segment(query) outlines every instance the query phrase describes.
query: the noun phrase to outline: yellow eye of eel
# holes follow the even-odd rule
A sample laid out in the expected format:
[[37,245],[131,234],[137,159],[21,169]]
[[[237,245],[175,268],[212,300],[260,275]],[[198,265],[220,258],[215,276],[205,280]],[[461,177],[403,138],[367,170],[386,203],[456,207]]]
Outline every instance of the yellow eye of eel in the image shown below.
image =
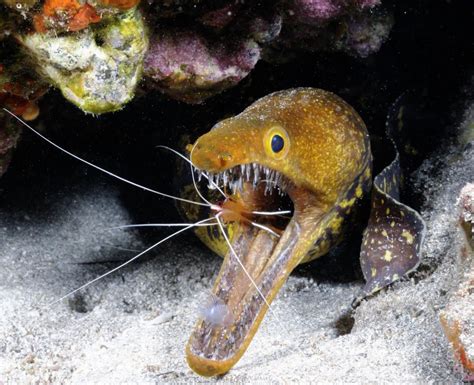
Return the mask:
[[281,127],[273,127],[264,135],[264,147],[266,152],[270,157],[274,157],[276,159],[280,159],[284,158],[287,154],[289,150],[290,146],[290,139],[287,132]]
[[[186,357],[191,368],[200,375],[211,376],[225,373],[235,365],[248,347],[272,301],[294,268],[298,265],[323,255],[341,240],[363,199],[372,199],[370,218],[363,235],[360,261],[366,284],[355,303],[386,286],[418,266],[425,224],[417,212],[399,202],[397,182],[400,178],[397,149],[394,145],[394,160],[372,180],[372,158],[369,135],[362,119],[350,105],[331,92],[310,88],[298,88],[273,93],[258,100],[237,116],[221,121],[209,132],[198,139],[191,154],[191,160],[197,168],[228,194],[219,212],[197,211],[183,204],[183,210],[191,220],[196,221],[206,215],[216,217],[226,234],[217,227],[198,227],[195,231],[199,238],[214,251],[225,258],[213,288],[214,304],[202,312],[186,348]],[[387,125],[390,143],[397,143],[396,130]],[[208,191],[207,199],[216,203],[215,197],[216,189]],[[270,214],[283,211],[287,214],[283,217]],[[195,194],[188,185],[184,191]]]

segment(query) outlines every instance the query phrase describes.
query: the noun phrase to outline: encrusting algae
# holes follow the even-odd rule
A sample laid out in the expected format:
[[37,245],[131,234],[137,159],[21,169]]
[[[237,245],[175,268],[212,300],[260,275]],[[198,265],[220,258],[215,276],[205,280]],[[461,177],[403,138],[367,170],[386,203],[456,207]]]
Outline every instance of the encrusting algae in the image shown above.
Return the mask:
[[[143,75],[144,91],[158,90],[174,99],[190,103],[199,103],[237,84],[249,75],[259,60],[280,61],[280,51],[299,49],[311,51],[340,51],[352,56],[365,57],[378,50],[387,38],[392,25],[391,13],[381,7],[379,1],[368,0],[358,1],[353,0],[343,4],[334,0],[325,0],[317,7],[310,1],[291,1],[280,5],[241,3],[225,0],[210,3],[177,1],[148,3],[137,0],[0,0],[0,6],[5,15],[0,15],[0,39],[5,37],[36,59],[24,66],[26,71],[42,78],[41,81],[60,89],[66,98],[87,113],[98,114],[118,110],[133,98],[137,85]],[[0,46],[0,57],[5,54]]]
[[146,30],[140,12],[135,9],[116,15],[75,34],[53,36],[39,32],[22,36],[21,41],[37,61],[40,73],[60,89],[66,99],[80,107],[83,111],[96,114],[118,110],[134,96],[134,92],[141,75],[144,56],[148,45]]

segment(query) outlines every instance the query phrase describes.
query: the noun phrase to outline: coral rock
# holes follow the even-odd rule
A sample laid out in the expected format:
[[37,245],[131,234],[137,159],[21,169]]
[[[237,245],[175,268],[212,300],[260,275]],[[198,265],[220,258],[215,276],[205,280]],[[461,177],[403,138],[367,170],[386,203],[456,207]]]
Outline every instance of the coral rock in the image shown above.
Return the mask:
[[251,37],[260,44],[264,44],[269,43],[278,37],[281,31],[282,27],[282,17],[277,14],[271,16],[266,18],[260,17],[256,17],[251,20],[248,27]]
[[101,18],[95,9],[87,3],[83,4],[77,0],[46,0],[44,4],[42,13],[34,17],[34,25],[36,31],[44,33],[49,29],[53,29],[57,32],[62,30],[71,31],[78,31],[87,27],[92,23],[100,22]]
[[111,7],[116,8],[120,10],[127,10],[132,8],[139,4],[140,0],[98,0],[97,3],[98,3],[97,7]]
[[11,39],[3,42],[0,48],[0,107],[5,107],[15,114],[20,115],[27,120],[31,120],[37,117],[39,112],[36,102],[48,90],[49,85],[40,78],[37,75],[33,70],[34,66],[30,58],[20,51],[17,45],[13,45]]
[[370,12],[372,13],[364,13],[349,17],[343,22],[345,26],[345,36],[335,46],[352,55],[364,58],[379,50],[388,37],[393,24],[392,16],[384,13]]
[[452,346],[455,357],[461,366],[465,381],[474,381],[474,266],[473,243],[474,199],[474,184],[467,184],[460,193],[459,204],[461,212],[460,217],[460,223],[465,235],[465,243],[461,249],[460,268],[463,274],[459,288],[451,297],[447,306],[441,313],[440,318],[445,334]]
[[310,51],[341,51],[357,57],[366,57],[373,53],[377,52],[388,37],[393,24],[393,20],[392,15],[380,7],[376,10],[364,11],[347,14],[335,19],[333,23],[315,25],[302,23],[290,23],[285,19],[282,32],[276,43],[278,50],[282,50],[281,46],[291,49],[297,48]]
[[236,84],[245,77],[253,69],[260,57],[260,48],[257,43],[250,39],[244,39],[231,42],[224,40],[213,41],[202,36],[196,32],[188,31],[167,30],[159,33],[152,39],[145,61],[145,75],[153,80],[157,88],[163,92],[177,99],[191,103],[198,103],[215,94],[227,88]]
[[379,4],[381,1],[373,0],[361,0],[357,1],[337,0],[292,0],[288,2],[288,14],[295,17],[297,21],[310,24],[320,24],[350,12],[352,7],[353,8],[360,10],[367,8],[371,8]]
[[83,111],[97,114],[117,110],[133,98],[135,89],[141,75],[143,61],[148,42],[143,21],[138,11],[132,10],[108,19],[97,25],[77,33],[58,36],[38,33],[22,36],[23,43],[36,58],[39,66],[39,72],[48,78],[56,86],[61,90],[66,99],[80,107]]
[[87,1],[79,0],[45,0],[41,13],[34,16],[34,25],[37,32],[45,32],[53,29],[56,33],[62,31],[72,32],[87,28],[90,24],[99,22],[103,17],[133,8],[139,3],[139,0],[91,0]]
[[[66,98],[87,112],[100,113],[117,110],[132,98],[143,69],[148,79],[147,89],[158,89],[172,98],[190,103],[198,103],[238,83],[250,73],[261,58],[270,61],[288,60],[297,50],[345,52],[352,56],[365,57],[377,51],[387,38],[393,22],[391,16],[379,10],[380,0],[287,0],[266,3],[223,0],[204,1],[200,0],[171,0],[143,3],[140,11],[136,10],[140,0],[2,0],[9,16],[0,14],[0,40],[12,35],[23,44],[36,60],[36,64],[28,64],[27,73],[36,72],[47,82],[60,89]],[[30,103],[25,117],[35,117],[34,106]],[[146,32],[154,30],[149,52]],[[145,12],[146,17],[142,18],[139,12]],[[33,26],[36,33],[29,33]]]
[[232,21],[238,12],[242,5],[237,3],[235,4],[230,4],[220,9],[211,11],[200,17],[200,22],[205,25],[218,29],[224,28],[227,25]]

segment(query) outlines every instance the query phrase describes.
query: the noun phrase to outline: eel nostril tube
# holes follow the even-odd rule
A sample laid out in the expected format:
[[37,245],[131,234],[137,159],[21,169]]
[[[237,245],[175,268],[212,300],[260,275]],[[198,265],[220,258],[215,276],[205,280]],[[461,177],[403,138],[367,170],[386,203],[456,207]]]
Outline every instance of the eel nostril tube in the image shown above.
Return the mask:
[[218,155],[219,165],[221,167],[225,167],[229,161],[230,162],[232,159],[232,158],[231,154],[227,152],[224,152]]

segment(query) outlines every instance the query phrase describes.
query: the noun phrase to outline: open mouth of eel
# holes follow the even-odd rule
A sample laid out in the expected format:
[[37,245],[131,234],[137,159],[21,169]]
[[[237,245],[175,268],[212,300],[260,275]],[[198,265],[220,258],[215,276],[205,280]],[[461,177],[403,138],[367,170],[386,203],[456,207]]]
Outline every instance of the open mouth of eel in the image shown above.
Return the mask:
[[[234,205],[246,208],[239,215],[238,226],[231,226],[227,233],[231,243],[213,288],[212,298],[206,305],[188,343],[186,350],[187,360],[191,368],[200,375],[211,376],[225,373],[232,368],[248,347],[271,303],[291,272],[302,260],[314,243],[324,211],[318,201],[316,194],[302,187],[298,187],[285,175],[258,164],[253,163],[237,166],[215,174],[209,174],[211,189],[217,185],[227,192]],[[290,210],[291,214],[279,215],[257,215],[252,213],[266,213]],[[225,208],[220,219],[222,223],[226,221]]]

